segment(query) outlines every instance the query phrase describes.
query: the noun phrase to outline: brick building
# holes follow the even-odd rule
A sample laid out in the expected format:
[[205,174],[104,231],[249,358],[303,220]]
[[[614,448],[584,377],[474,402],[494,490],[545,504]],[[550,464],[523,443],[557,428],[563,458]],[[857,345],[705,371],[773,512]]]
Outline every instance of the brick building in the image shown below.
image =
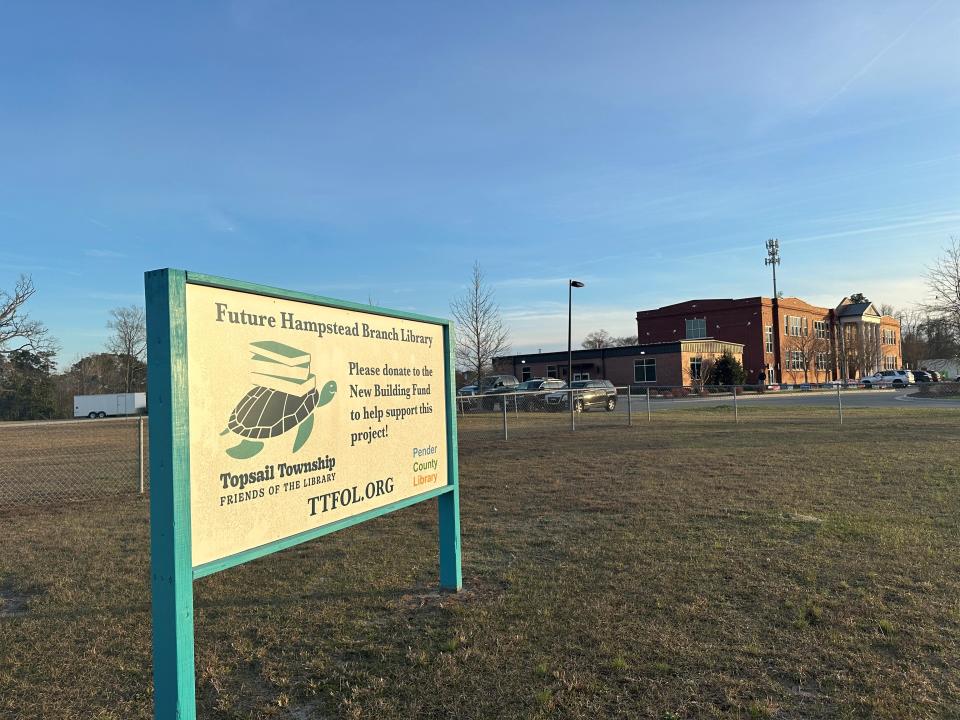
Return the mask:
[[[692,386],[700,377],[700,372],[726,351],[742,362],[743,344],[703,338],[699,339],[683,339],[639,345],[572,351],[572,380],[591,379],[606,379],[618,386],[636,385],[645,386]],[[524,354],[494,358],[494,367],[497,372],[515,375],[519,380],[552,377],[568,380],[568,355],[566,351]]]
[[854,303],[847,297],[834,309],[814,306],[798,298],[780,298],[778,302],[764,296],[736,299],[708,299],[687,301],[651,310],[637,311],[638,340],[643,344],[709,338],[743,345],[743,361],[748,383],[758,383],[762,372],[768,382],[805,383],[824,382],[845,377],[858,378],[880,370],[902,367],[899,320],[882,315],[872,303]]

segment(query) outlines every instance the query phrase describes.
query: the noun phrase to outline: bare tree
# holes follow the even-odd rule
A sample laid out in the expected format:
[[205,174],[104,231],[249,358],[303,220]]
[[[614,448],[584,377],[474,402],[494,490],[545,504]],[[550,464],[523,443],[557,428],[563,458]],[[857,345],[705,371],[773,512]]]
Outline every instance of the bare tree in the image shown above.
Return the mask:
[[145,314],[143,307],[132,305],[128,307],[115,308],[110,311],[111,319],[106,326],[114,332],[107,344],[108,351],[120,357],[124,367],[124,382],[125,392],[131,392],[133,387],[141,384],[135,376],[135,368],[141,367],[145,361],[146,349],[146,337]]
[[35,287],[30,276],[21,274],[12,292],[0,290],[0,353],[7,353],[22,350],[28,350],[38,354],[55,352],[56,344],[42,323],[31,319],[24,309],[25,304],[35,294]]
[[700,358],[699,372],[694,372],[693,365],[683,369],[683,374],[689,377],[692,390],[697,394],[703,394],[712,374],[713,360],[708,358]]
[[879,328],[872,325],[868,325],[859,329],[853,328],[851,332],[845,332],[840,350],[841,367],[846,367],[848,378],[864,377],[874,372],[880,365],[882,357],[878,334]]
[[459,367],[474,374],[475,382],[479,384],[491,365],[492,358],[505,354],[509,351],[508,332],[503,322],[499,306],[495,300],[493,288],[487,284],[479,263],[475,261],[470,281],[464,294],[451,302],[450,309],[456,324],[456,360]]
[[[809,384],[810,378],[810,372],[815,366],[819,354],[830,354],[831,348],[829,339],[817,337],[815,330],[813,333],[808,332],[797,336],[791,335],[786,338],[783,344],[784,351],[791,354],[791,358],[785,358],[786,371],[792,375],[794,384],[796,383],[798,372],[802,371],[804,382]],[[796,367],[799,363],[800,367]]]
[[926,358],[927,352],[926,343],[923,336],[924,317],[921,311],[915,310],[902,310],[895,312],[895,317],[900,323],[901,334],[900,339],[900,353],[904,367],[918,369]]
[[585,349],[599,349],[613,347],[621,347],[639,344],[637,335],[629,336],[612,336],[609,332],[604,329],[599,330],[589,333],[582,342],[581,347]]
[[614,338],[604,329],[589,333],[582,342],[581,347],[585,349],[600,349],[614,346]]
[[960,338],[960,238],[951,235],[950,242],[933,266],[928,268],[925,277],[930,297],[923,307],[928,313],[947,322],[955,338]]

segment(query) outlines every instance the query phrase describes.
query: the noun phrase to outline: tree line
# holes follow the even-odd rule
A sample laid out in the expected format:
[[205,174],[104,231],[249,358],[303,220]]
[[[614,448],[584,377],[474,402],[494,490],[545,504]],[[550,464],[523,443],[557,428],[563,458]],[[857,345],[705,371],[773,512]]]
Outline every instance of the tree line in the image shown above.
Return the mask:
[[59,344],[42,322],[31,317],[27,305],[37,291],[30,275],[21,275],[11,291],[0,289],[0,420],[31,420],[73,417],[73,396],[112,393],[144,392],[146,388],[146,333],[144,308],[136,305],[111,309],[107,326],[111,333],[102,350],[76,359],[67,367],[58,371],[56,363]]

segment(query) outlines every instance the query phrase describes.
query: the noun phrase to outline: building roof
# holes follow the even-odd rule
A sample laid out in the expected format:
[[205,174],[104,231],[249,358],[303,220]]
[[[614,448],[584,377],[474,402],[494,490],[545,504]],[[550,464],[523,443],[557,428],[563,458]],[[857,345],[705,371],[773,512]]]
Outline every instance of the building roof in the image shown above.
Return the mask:
[[862,303],[853,303],[841,304],[837,309],[837,315],[840,317],[857,317],[865,315],[871,315],[880,316],[880,314],[870,301]]
[[679,313],[698,310],[702,312],[709,309],[728,308],[732,306],[749,306],[761,303],[765,299],[757,296],[742,298],[719,298],[697,299],[688,300],[652,309],[636,311],[638,318],[645,315],[659,315],[671,313]]
[[[697,299],[688,300],[652,309],[640,310],[636,313],[638,321],[653,317],[657,318],[670,315],[680,315],[688,313],[703,313],[736,308],[742,308],[762,306],[769,307],[773,305],[773,298],[762,296],[753,296],[740,298],[719,298]],[[819,313],[826,315],[830,312],[828,308],[813,305],[795,296],[779,297],[778,302],[781,309],[796,310]]]

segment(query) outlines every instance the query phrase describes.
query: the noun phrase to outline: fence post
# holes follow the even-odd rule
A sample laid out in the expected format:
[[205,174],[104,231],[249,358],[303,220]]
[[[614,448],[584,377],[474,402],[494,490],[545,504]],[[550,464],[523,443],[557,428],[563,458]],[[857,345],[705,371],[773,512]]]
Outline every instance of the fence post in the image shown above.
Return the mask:
[[737,391],[737,387],[735,384],[732,388],[733,396],[733,402],[735,417],[735,423],[739,422],[738,410]]
[[139,493],[142,495],[145,491],[145,472],[144,441],[143,418],[141,414],[137,421],[137,446],[139,470]]
[[569,404],[571,427],[571,431],[575,431],[576,426],[575,421],[574,393],[572,389],[569,392]]
[[843,415],[841,393],[841,387],[838,383],[837,388],[837,398],[838,408],[839,424],[842,425],[843,423]]
[[505,397],[501,402],[501,405],[503,413],[503,424],[504,440],[508,440],[508,432],[507,409],[507,402]]
[[648,422],[652,420],[651,409],[650,387],[648,386],[646,389],[646,404],[647,408]]
[[632,426],[632,407],[631,403],[632,389],[629,385],[627,388],[627,406],[628,422],[628,426]]

